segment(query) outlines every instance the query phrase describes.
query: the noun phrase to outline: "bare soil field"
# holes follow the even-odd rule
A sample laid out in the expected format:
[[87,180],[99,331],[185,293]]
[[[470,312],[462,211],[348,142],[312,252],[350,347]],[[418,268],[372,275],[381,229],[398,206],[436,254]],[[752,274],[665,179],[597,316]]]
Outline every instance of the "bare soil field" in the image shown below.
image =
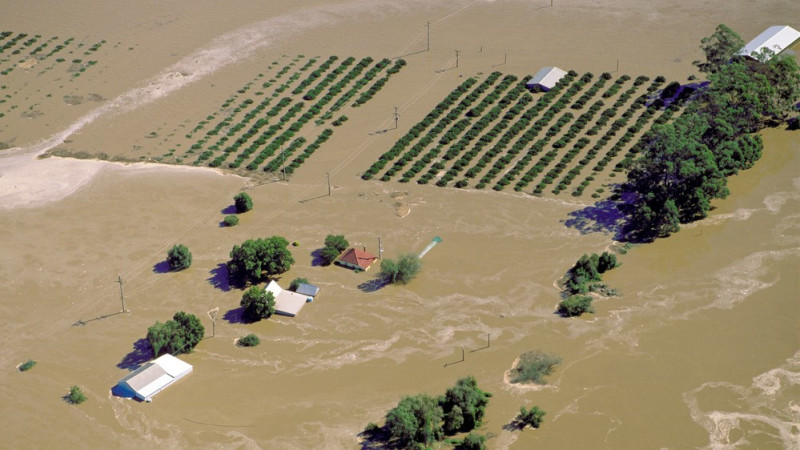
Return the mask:
[[[798,272],[800,265],[800,142],[797,131],[766,129],[764,157],[755,167],[729,180],[731,195],[710,216],[667,239],[630,249],[604,280],[622,294],[595,302],[596,314],[566,320],[553,313],[560,294],[554,283],[579,256],[614,246],[614,215],[588,197],[445,187],[360,178],[370,165],[460,83],[472,76],[482,82],[493,70],[522,77],[550,64],[584,73],[658,77],[683,81],[696,72],[690,61],[701,58],[698,41],[724,22],[748,40],[766,28],[800,16],[800,5],[791,1],[742,2],[570,1],[426,1],[244,2],[196,2],[191,6],[160,2],[50,2],[10,0],[0,5],[0,29],[39,37],[27,50],[48,42],[33,58],[0,53],[0,87],[0,215],[3,230],[0,282],[2,411],[7,447],[140,447],[359,448],[358,433],[370,422],[379,422],[403,395],[442,392],[461,376],[474,375],[482,389],[493,393],[482,429],[490,448],[797,447],[799,436],[796,401],[800,368]],[[349,117],[317,151],[283,181],[263,170],[253,180],[219,169],[139,161],[175,162],[200,137],[184,137],[260,73],[265,83],[298,56],[297,67],[315,57],[317,66],[331,56],[380,59],[401,57],[409,63],[366,103],[342,113]],[[283,285],[301,275],[322,288],[319,297],[299,314],[244,325],[237,314],[242,291],[228,285],[225,266],[231,247],[246,239],[285,235],[297,263],[278,280]],[[168,319],[179,309],[203,319],[207,337],[185,359],[195,372],[145,404],[113,396],[110,391],[119,379],[152,357],[144,339],[149,325]],[[444,239],[424,257],[422,273],[408,286],[375,286],[375,268],[365,273],[315,265],[314,255],[327,234],[344,234],[352,244],[376,253],[379,236],[386,256],[421,251],[435,235]],[[541,390],[507,385],[503,376],[519,355],[531,349],[556,354],[564,360]],[[537,405],[548,412],[541,429],[516,430],[509,426],[521,406]],[[232,229],[219,225],[242,188],[253,197],[256,206]],[[167,249],[183,242],[195,257],[191,268],[174,274],[164,270]],[[74,407],[61,399],[75,383],[83,388],[89,401]],[[238,348],[234,341],[251,332],[261,337],[260,347]],[[59,151],[91,158],[35,157]],[[310,121],[305,146],[322,130]],[[38,362],[29,372],[15,369],[30,358]],[[213,336],[208,311],[219,308]],[[120,278],[128,312],[121,313]]]

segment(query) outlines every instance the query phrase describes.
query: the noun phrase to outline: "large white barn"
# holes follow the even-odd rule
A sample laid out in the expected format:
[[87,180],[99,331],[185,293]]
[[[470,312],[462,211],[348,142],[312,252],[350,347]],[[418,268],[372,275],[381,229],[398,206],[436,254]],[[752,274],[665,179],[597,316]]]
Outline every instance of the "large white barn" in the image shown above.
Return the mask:
[[275,298],[275,314],[284,315],[292,317],[296,316],[306,303],[313,300],[313,297],[283,289],[272,279],[265,290],[272,293]]
[[771,51],[776,55],[787,48],[800,38],[800,31],[796,30],[789,26],[771,26],[748,43],[739,51],[739,55],[743,56],[752,57],[761,53],[762,49],[767,49]]
[[526,87],[529,89],[538,89],[544,91],[550,91],[563,77],[567,75],[567,72],[557,67],[545,67],[541,69],[532,77],[526,82]]
[[135,397],[145,401],[150,401],[153,396],[168,386],[192,372],[193,366],[169,354],[166,354],[156,359],[149,362],[120,380],[117,385],[120,391],[126,396]]

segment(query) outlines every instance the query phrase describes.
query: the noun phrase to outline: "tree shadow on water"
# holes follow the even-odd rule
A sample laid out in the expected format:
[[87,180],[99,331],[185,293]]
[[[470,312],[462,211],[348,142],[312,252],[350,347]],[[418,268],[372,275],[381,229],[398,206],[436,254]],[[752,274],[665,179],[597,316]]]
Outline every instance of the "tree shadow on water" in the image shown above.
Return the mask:
[[322,266],[324,265],[324,261],[321,255],[322,249],[323,248],[318,248],[320,249],[316,249],[309,254],[312,258],[312,267]]
[[219,263],[215,268],[210,271],[211,276],[207,280],[212,286],[225,292],[229,291],[231,288],[228,271],[227,264],[223,263]]
[[359,284],[358,287],[362,292],[369,293],[377,291],[389,283],[381,277],[377,277]]
[[153,272],[158,274],[162,274],[170,272],[170,268],[168,260],[164,260],[155,264],[153,267]]
[[228,215],[236,214],[237,213],[235,205],[229,205],[221,210],[220,212],[223,214]]
[[398,449],[402,447],[392,440],[391,435],[385,426],[383,427],[368,428],[358,434],[358,436],[361,440],[361,450],[384,449]]
[[243,314],[244,310],[244,307],[240,307],[238,308],[232,309],[228,311],[224,314],[223,319],[232,324],[243,324],[248,323],[244,318]]
[[623,240],[624,236],[624,227],[627,222],[627,216],[624,212],[625,201],[606,199],[599,201],[592,205],[579,210],[568,213],[569,218],[561,221],[568,227],[576,229],[583,234],[598,233],[613,234],[615,240]]
[[117,365],[117,367],[131,371],[136,370],[153,357],[153,352],[149,342],[146,338],[142,338],[133,343],[133,350],[123,357],[123,358]]

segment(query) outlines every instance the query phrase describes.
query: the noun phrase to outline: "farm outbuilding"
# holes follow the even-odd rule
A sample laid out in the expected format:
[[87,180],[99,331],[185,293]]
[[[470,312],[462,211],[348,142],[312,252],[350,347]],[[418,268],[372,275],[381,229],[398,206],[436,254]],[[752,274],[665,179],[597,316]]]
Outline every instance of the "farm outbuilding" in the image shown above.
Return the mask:
[[265,289],[267,292],[271,292],[275,298],[275,313],[281,315],[292,317],[295,317],[307,302],[313,300],[313,297],[283,289],[272,279]]
[[759,54],[763,49],[767,49],[777,54],[789,47],[800,38],[800,32],[789,26],[771,26],[748,43],[739,51],[739,55],[743,56],[752,57]]
[[370,267],[378,258],[365,250],[359,250],[355,248],[350,248],[343,254],[339,258],[336,262],[336,264],[358,271],[367,271]]
[[314,285],[303,283],[299,283],[297,288],[296,293],[310,297],[315,297],[319,292],[320,288]]
[[532,77],[527,81],[526,86],[529,89],[534,89],[544,91],[550,91],[567,73],[567,72],[557,67],[545,67],[541,69]]
[[120,380],[117,385],[118,391],[127,396],[139,398],[141,400],[149,402],[153,396],[170,385],[192,372],[193,366],[169,354],[165,354],[158,358],[149,362]]

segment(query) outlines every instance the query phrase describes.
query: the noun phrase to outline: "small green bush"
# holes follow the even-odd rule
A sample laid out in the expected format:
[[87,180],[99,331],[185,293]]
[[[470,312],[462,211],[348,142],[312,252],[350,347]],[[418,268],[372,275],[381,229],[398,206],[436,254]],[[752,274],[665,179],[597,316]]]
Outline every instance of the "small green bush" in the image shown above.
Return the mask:
[[511,369],[511,383],[521,383],[532,382],[538,384],[546,384],[543,377],[552,373],[556,365],[561,364],[561,358],[538,351],[529,351],[520,355],[518,364]]
[[240,338],[238,341],[238,345],[244,347],[252,347],[256,346],[260,344],[260,339],[254,334],[249,334]]
[[291,281],[290,285],[288,289],[291,291],[296,291],[300,284],[308,284],[309,282],[306,278],[298,277]]
[[24,372],[29,370],[35,366],[37,362],[33,360],[29,360],[19,366],[19,371]]
[[235,215],[228,215],[224,218],[223,222],[226,227],[231,227],[236,226],[239,222],[239,218]]
[[87,400],[87,398],[79,386],[75,385],[70,388],[70,392],[66,398],[67,402],[71,404],[78,404],[82,403]]

